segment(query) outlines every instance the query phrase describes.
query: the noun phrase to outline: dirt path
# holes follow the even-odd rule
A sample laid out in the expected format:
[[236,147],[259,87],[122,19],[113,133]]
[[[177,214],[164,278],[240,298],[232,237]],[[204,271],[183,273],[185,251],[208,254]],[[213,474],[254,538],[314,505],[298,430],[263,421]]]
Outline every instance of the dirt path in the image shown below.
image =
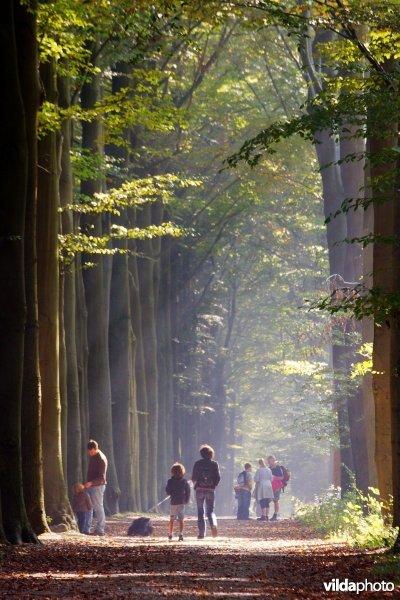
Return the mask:
[[199,598],[214,598],[223,600],[353,598],[400,598],[400,591],[359,594],[326,592],[322,582],[336,578],[357,581],[374,580],[371,570],[377,554],[350,550],[344,545],[329,544],[293,521],[283,521],[276,523],[238,522],[232,519],[221,519],[219,523],[219,538],[197,541],[195,519],[188,519],[184,543],[166,540],[166,519],[160,518],[155,521],[155,536],[150,540],[125,537],[128,521],[109,521],[108,535],[102,538],[75,534],[43,535],[43,547],[2,548],[0,579],[0,598],[13,599],[49,598],[88,599],[139,598],[143,600],[166,598],[181,600],[195,600]]

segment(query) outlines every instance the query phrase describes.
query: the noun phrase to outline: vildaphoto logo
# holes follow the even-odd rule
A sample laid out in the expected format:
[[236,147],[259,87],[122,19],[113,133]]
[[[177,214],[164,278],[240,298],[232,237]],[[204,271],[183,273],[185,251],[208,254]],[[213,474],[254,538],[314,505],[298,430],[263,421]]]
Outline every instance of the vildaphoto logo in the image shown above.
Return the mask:
[[323,582],[325,590],[329,592],[354,592],[357,594],[367,591],[375,592],[394,591],[394,583],[382,581],[378,582],[371,582],[367,580],[355,582],[348,579],[340,580],[336,578],[328,582]]

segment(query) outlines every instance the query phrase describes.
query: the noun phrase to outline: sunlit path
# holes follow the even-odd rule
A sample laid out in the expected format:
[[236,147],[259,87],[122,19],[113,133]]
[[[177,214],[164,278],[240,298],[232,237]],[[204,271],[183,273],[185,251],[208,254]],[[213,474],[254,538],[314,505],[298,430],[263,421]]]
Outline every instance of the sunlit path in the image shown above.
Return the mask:
[[0,598],[102,598],[139,598],[149,600],[166,597],[187,600],[199,598],[239,598],[249,600],[256,598],[319,598],[336,596],[323,590],[323,582],[335,577],[361,580],[367,575],[374,559],[374,553],[354,551],[341,544],[329,544],[294,521],[284,520],[277,523],[238,522],[233,519],[219,519],[219,537],[197,541],[196,519],[188,518],[184,543],[166,540],[166,519],[155,518],[155,532],[153,538],[130,538],[125,535],[129,520],[114,520],[107,523],[108,534],[104,537],[84,537],[77,534],[47,534],[42,536],[43,546],[35,548],[6,548],[4,554],[0,582]]

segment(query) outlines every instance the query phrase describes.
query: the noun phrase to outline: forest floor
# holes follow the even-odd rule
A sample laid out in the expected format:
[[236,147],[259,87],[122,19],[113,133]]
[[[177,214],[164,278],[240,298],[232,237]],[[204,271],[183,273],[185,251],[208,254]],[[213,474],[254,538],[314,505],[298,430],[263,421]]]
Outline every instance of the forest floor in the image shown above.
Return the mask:
[[235,600],[350,598],[400,598],[400,586],[391,592],[341,593],[325,591],[323,583],[335,579],[355,581],[391,581],[390,577],[379,577],[374,570],[374,564],[382,559],[382,553],[378,552],[354,550],[343,544],[329,543],[295,521],[283,520],[275,523],[239,522],[233,519],[223,518],[219,520],[219,537],[198,541],[195,518],[187,518],[184,542],[169,542],[166,537],[167,518],[159,517],[154,518],[155,530],[153,538],[129,538],[126,533],[130,518],[108,520],[106,537],[84,536],[75,533],[42,535],[42,546],[5,547],[1,548],[0,585],[0,598],[11,599],[61,598],[74,599],[112,599],[116,598],[150,600],[165,598],[180,600],[212,599]]

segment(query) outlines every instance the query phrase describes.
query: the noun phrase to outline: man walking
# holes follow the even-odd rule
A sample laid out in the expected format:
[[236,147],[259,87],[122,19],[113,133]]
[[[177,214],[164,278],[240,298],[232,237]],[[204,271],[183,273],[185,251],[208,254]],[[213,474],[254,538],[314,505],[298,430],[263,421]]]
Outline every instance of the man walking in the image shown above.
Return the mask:
[[235,491],[238,502],[237,519],[240,520],[249,520],[249,512],[251,500],[251,494],[253,486],[252,466],[249,462],[244,465],[244,470],[238,475],[237,484],[235,487]]
[[98,444],[95,440],[90,440],[87,445],[87,450],[89,458],[87,477],[87,481],[84,485],[88,492],[92,501],[93,507],[89,520],[89,527],[92,527],[93,511],[95,515],[96,523],[93,533],[95,535],[105,535],[105,525],[104,494],[106,485],[107,459],[105,455],[99,450]]
[[208,445],[203,445],[200,449],[200,454],[202,458],[194,464],[192,475],[192,479],[194,486],[198,512],[198,539],[204,539],[206,530],[206,525],[204,517],[204,502],[206,506],[206,515],[208,519],[213,537],[217,537],[217,520],[214,512],[215,494],[215,489],[218,485],[220,481],[220,475],[218,463],[213,460],[214,454],[214,450]]

